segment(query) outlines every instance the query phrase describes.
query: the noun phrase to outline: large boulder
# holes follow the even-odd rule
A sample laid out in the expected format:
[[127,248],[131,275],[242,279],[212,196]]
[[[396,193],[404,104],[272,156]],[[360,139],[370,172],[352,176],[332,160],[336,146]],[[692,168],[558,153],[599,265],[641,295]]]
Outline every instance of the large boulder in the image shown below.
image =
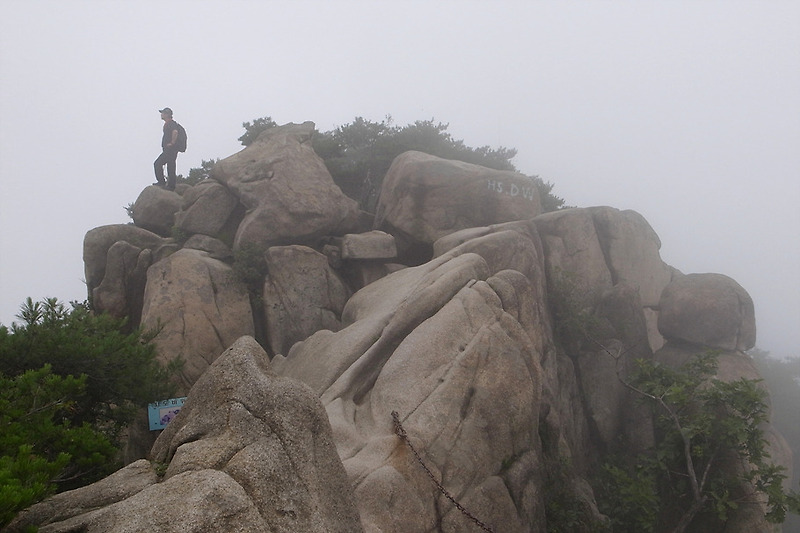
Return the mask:
[[347,287],[328,263],[327,257],[307,247],[296,245],[271,247],[264,253],[268,272],[263,288],[263,305],[268,345],[272,353],[287,354],[293,344],[320,330],[338,331],[341,327],[341,314],[350,293]]
[[398,251],[401,256],[413,256],[418,250],[429,249],[435,240],[462,229],[532,218],[542,212],[538,190],[531,178],[515,172],[495,170],[459,161],[448,160],[411,150],[396,157],[384,178],[376,212],[375,227],[394,235],[398,240]]
[[327,234],[343,234],[352,231],[358,223],[359,213],[356,202],[345,196],[335,184],[323,161],[314,151],[310,143],[315,127],[311,121],[299,125],[290,124],[265,130],[253,143],[238,153],[216,163],[211,172],[211,177],[224,184],[247,210],[235,236],[234,248],[250,245],[266,246],[274,244],[302,243]]
[[175,225],[182,232],[186,234],[200,234],[215,237],[223,230],[237,205],[237,199],[220,183],[213,180],[205,180],[189,189],[182,196],[181,210],[175,216]]
[[[447,531],[465,531],[474,524],[439,493],[408,446],[409,441],[443,485],[479,518],[497,531],[543,530],[543,492],[536,487],[542,475],[538,430],[542,394],[541,337],[544,317],[537,310],[542,302],[535,280],[543,279],[543,264],[528,228],[523,226],[490,233],[456,247],[424,265],[396,271],[360,290],[349,300],[343,314],[344,329],[338,332],[320,332],[294,346],[286,358],[277,357],[272,361],[277,373],[306,381],[317,391],[328,411],[340,455],[355,486],[356,499],[365,531],[420,532],[434,530],[441,521]],[[410,441],[396,437],[391,412],[396,411]]]
[[155,341],[159,357],[164,363],[180,357],[184,362],[180,371],[181,387],[185,393],[216,358],[240,336],[254,334],[254,324],[248,292],[242,282],[238,280],[230,266],[209,256],[207,252],[189,249],[182,249],[167,258],[152,265],[148,270],[141,321],[144,328],[158,331]]
[[175,214],[180,210],[181,202],[181,196],[177,193],[158,186],[148,186],[140,193],[131,210],[131,216],[135,225],[162,236],[170,236],[175,222]]
[[37,525],[42,532],[66,531],[136,533],[187,533],[271,532],[350,533],[361,531],[350,485],[334,445],[327,417],[316,396],[303,384],[273,375],[265,351],[250,337],[241,338],[219,358],[192,389],[180,413],[160,435],[152,450],[152,462],[141,460],[92,485],[54,496],[22,513],[8,529],[20,532]]
[[662,335],[668,339],[679,340],[714,348],[743,351],[754,347],[756,338],[756,328],[753,301],[747,292],[734,280],[721,274],[691,274],[679,277],[665,288],[662,294],[659,309],[658,327]]

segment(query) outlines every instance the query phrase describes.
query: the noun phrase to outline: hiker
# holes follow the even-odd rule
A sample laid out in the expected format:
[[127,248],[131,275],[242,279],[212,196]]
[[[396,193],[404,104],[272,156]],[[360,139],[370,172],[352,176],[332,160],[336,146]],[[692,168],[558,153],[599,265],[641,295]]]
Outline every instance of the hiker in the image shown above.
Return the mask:
[[[179,142],[180,132],[180,125],[173,120],[173,111],[169,107],[159,110],[164,121],[162,141],[161,144],[162,148],[162,152],[154,162],[155,176],[157,181],[153,185],[166,186],[167,190],[174,191],[176,183],[176,160],[178,152],[185,151],[185,146],[182,150]],[[163,168],[166,163],[167,169],[167,180],[165,185]]]

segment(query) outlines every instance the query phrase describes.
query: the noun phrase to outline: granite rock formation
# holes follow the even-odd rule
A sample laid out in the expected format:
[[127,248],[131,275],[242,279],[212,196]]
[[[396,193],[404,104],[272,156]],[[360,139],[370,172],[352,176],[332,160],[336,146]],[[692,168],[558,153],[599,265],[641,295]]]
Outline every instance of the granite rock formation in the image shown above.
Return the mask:
[[76,531],[91,533],[127,532],[197,533],[264,532],[354,533],[362,530],[350,486],[335,447],[327,417],[315,394],[305,384],[277,376],[270,370],[267,355],[252,337],[242,337],[213,363],[192,388],[180,414],[162,432],[153,448],[151,461],[140,459],[98,483],[57,495],[26,510],[7,529],[20,532],[33,524],[41,533]]
[[[685,275],[661,261],[659,237],[639,213],[606,207],[574,208],[544,214],[526,176],[494,171],[413,152],[398,156],[385,180],[372,228],[363,228],[354,202],[341,194],[309,144],[313,123],[267,129],[253,145],[218,163],[205,183],[179,188],[171,208],[176,232],[147,223],[154,232],[135,226],[99,228],[88,232],[84,247],[87,283],[100,307],[162,329],[156,341],[161,360],[185,359],[182,386],[197,388],[218,367],[220,353],[232,343],[255,354],[252,335],[270,356],[269,373],[307,385],[324,407],[325,415],[295,415],[304,421],[294,438],[308,446],[316,437],[308,428],[330,425],[332,441],[348,481],[339,502],[326,492],[283,509],[283,518],[313,509],[316,501],[345,510],[351,489],[359,524],[366,532],[466,531],[472,519],[454,507],[421,466],[473,515],[499,532],[545,531],[553,475],[583,513],[601,523],[588,474],[606,452],[635,454],[648,449],[655,439],[650,413],[640,408],[622,382],[638,358],[676,364],[709,347],[724,350],[719,369],[728,379],[756,376],[743,353],[756,340],[752,301],[735,281],[717,274]],[[274,511],[289,484],[322,491],[318,476],[285,473],[277,454],[254,468],[271,483],[242,482],[226,470],[243,449],[275,448],[271,433],[292,423],[294,407],[256,395],[248,410],[208,397],[202,407],[187,408],[161,435],[150,456],[166,464],[166,478],[150,484],[148,491],[163,485],[198,506],[196,522],[214,524],[223,519],[208,498],[229,495],[238,523],[255,523]],[[235,437],[216,426],[205,409],[253,421]],[[761,507],[742,506],[737,524],[756,530],[765,526]],[[132,463],[114,479],[149,480],[146,464]],[[238,373],[245,384],[263,363],[226,367],[226,380]],[[766,428],[777,459],[790,461],[779,435]],[[108,517],[119,504],[104,504],[91,512]],[[264,425],[247,416],[255,411],[275,422]],[[393,411],[409,440],[397,436]]]

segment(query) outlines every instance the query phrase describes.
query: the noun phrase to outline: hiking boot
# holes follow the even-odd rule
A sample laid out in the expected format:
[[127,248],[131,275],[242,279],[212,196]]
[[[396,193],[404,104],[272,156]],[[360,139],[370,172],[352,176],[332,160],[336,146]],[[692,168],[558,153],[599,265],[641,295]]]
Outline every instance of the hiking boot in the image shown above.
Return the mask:
[[165,187],[166,183],[161,181],[157,181],[152,184],[154,186]]

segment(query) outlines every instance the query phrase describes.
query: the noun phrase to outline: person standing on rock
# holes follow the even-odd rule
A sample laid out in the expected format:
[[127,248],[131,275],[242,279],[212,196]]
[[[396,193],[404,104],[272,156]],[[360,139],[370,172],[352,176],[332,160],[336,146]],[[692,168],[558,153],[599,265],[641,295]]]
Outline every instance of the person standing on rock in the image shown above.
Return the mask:
[[[173,111],[168,106],[160,110],[162,120],[164,120],[163,133],[161,144],[162,152],[154,163],[156,182],[154,185],[165,186],[167,190],[174,190],[176,182],[176,161],[179,148],[178,144],[179,132],[178,124],[173,119]],[[164,165],[167,165],[167,179],[166,184],[164,178]]]

